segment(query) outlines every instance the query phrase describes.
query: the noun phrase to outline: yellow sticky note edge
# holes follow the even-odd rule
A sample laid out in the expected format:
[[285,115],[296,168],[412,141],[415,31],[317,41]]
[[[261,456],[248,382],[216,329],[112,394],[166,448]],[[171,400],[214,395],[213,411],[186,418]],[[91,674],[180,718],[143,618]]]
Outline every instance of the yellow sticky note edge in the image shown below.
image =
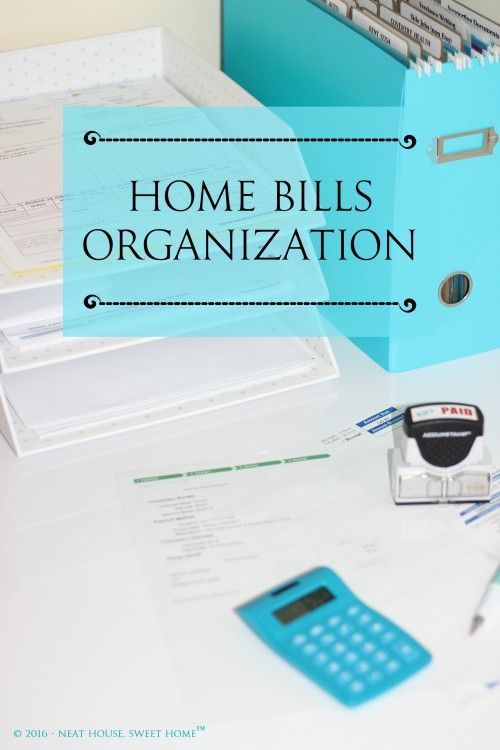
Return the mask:
[[30,269],[25,269],[21,271],[11,271],[12,275],[19,277],[23,277],[25,276],[48,271],[53,271],[62,270],[63,265],[62,263],[58,263]]

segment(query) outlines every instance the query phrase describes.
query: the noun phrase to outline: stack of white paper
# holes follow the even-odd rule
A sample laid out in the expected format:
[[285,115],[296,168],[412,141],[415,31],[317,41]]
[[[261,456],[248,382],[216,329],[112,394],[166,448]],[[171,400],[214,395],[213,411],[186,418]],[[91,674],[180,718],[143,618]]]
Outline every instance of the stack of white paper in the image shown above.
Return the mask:
[[[192,338],[156,340],[130,337],[143,332],[129,327],[125,312],[118,308],[94,315],[119,315],[122,326],[115,338],[91,338],[79,327],[80,338],[73,337],[62,314],[62,107],[75,105],[96,107],[92,127],[105,134],[111,129],[107,107],[131,107],[127,121],[115,135],[143,134],[145,129],[161,132],[173,117],[184,134],[220,134],[220,127],[200,107],[230,106],[259,106],[256,101],[159,27],[87,40],[86,55],[92,46],[95,69],[82,71],[82,53],[80,41],[0,56],[0,238],[0,373],[0,430],[19,456],[265,395],[273,391],[322,381],[338,374],[328,342],[296,339],[238,339]],[[196,151],[165,146],[161,164],[153,144],[145,143],[139,179],[163,179],[166,161],[171,179],[203,170],[211,189],[243,171],[265,185],[269,168],[260,148],[242,151],[231,145]],[[81,159],[86,186],[77,197],[66,192],[65,201],[78,197],[79,205],[92,206],[104,222],[112,220],[116,209],[98,152]],[[303,299],[318,298],[318,267],[312,266],[290,290],[290,280],[248,275],[239,289],[231,288],[242,299],[257,292],[265,299],[283,291]],[[114,190],[128,190],[131,168],[126,148],[123,159],[123,174],[112,175]],[[123,62],[147,47],[148,56],[136,72],[144,78],[128,81],[131,72]],[[256,199],[256,217],[265,221],[273,206],[265,189]],[[196,336],[206,332],[194,317],[185,322],[183,333]],[[68,137],[69,148],[86,150],[80,131]],[[206,293],[205,288],[197,292],[190,278],[175,295]],[[32,80],[31,69],[46,70],[49,55],[52,74]],[[105,290],[109,299],[118,299],[119,292],[110,287]],[[280,157],[285,169],[291,168],[288,152]],[[65,230],[76,228],[70,215],[65,218]],[[278,128],[282,126],[273,115],[262,114],[267,125],[269,117]],[[147,107],[138,117],[135,107]],[[304,167],[297,151],[298,170]],[[118,55],[118,47],[131,53]]]
[[279,376],[307,372],[314,365],[308,348],[301,339],[234,339],[230,348],[224,339],[182,339],[162,339],[137,347],[115,351],[19,373],[4,375],[3,384],[9,403],[26,427],[45,437],[91,424],[119,420],[133,413],[149,413],[165,407],[240,389],[249,382],[255,384],[268,382]]

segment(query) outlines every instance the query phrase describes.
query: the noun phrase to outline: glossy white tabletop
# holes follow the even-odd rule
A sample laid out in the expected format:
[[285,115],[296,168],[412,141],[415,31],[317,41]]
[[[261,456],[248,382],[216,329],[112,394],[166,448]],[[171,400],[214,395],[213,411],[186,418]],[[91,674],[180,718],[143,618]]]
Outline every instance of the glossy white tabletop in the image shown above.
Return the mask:
[[[196,717],[207,728],[194,739],[59,739],[50,733],[59,729],[191,728],[193,720],[178,687],[170,659],[175,647],[163,635],[115,485],[115,473],[148,466],[185,464],[192,459],[211,466],[228,454],[264,454],[296,445],[298,434],[306,444],[352,423],[355,418],[389,405],[440,399],[478,403],[486,414],[488,442],[498,465],[500,461],[500,351],[404,374],[388,375],[345,340],[333,342],[342,375],[339,380],[137,432],[19,460],[0,437],[0,747],[10,748],[137,747],[210,747],[218,750],[252,748],[297,750],[304,747],[388,750],[416,748],[467,750],[498,750],[500,733],[500,690],[467,706],[459,697],[459,686],[448,695],[424,695],[404,714],[376,702],[349,714],[349,719],[339,722],[339,707],[326,696],[318,697],[318,710],[289,714],[278,713],[243,723],[212,723],[209,717]],[[14,730],[48,730],[48,737],[37,739],[15,738]],[[500,676],[500,636],[489,643]],[[450,587],[461,585],[450,569]],[[296,690],[303,686],[299,675]]]

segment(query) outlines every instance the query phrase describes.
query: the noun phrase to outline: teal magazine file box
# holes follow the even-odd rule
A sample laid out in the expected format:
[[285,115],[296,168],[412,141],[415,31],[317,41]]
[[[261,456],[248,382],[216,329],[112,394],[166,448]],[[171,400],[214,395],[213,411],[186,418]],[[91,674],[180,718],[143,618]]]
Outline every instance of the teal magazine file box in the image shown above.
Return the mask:
[[[403,289],[428,309],[430,326],[411,335],[408,322],[394,317],[382,337],[355,338],[355,343],[388,371],[404,371],[500,347],[500,147],[496,133],[500,132],[500,63],[472,61],[470,69],[458,70],[453,63],[445,63],[441,73],[420,76],[371,38],[307,0],[223,0],[223,70],[266,106],[377,107],[400,107],[400,134],[418,132],[418,143],[414,151],[398,153],[394,214],[396,222],[406,226],[422,225],[417,251],[425,257],[425,274],[403,280],[390,268],[392,289]],[[348,296],[353,290],[339,290]]]

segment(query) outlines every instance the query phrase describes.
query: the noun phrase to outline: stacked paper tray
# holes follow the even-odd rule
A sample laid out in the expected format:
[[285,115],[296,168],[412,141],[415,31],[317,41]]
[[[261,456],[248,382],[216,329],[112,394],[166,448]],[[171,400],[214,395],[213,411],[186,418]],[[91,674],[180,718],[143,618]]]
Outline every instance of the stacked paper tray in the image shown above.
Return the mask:
[[[224,338],[133,339],[65,338],[62,329],[61,189],[60,158],[62,135],[60,129],[45,133],[46,141],[22,154],[39,182],[46,177],[49,187],[30,200],[22,200],[23,181],[0,183],[0,248],[3,240],[8,249],[0,255],[0,430],[18,455],[25,455],[101,437],[213,409],[336,377],[338,371],[329,343],[324,339],[234,339],[229,346]],[[0,54],[0,104],[11,102],[20,121],[29,124],[41,107],[67,104],[76,96],[79,104],[114,104],[192,106],[255,106],[257,101],[160,27],[144,30]],[[20,146],[11,130],[0,142],[0,151]]]

